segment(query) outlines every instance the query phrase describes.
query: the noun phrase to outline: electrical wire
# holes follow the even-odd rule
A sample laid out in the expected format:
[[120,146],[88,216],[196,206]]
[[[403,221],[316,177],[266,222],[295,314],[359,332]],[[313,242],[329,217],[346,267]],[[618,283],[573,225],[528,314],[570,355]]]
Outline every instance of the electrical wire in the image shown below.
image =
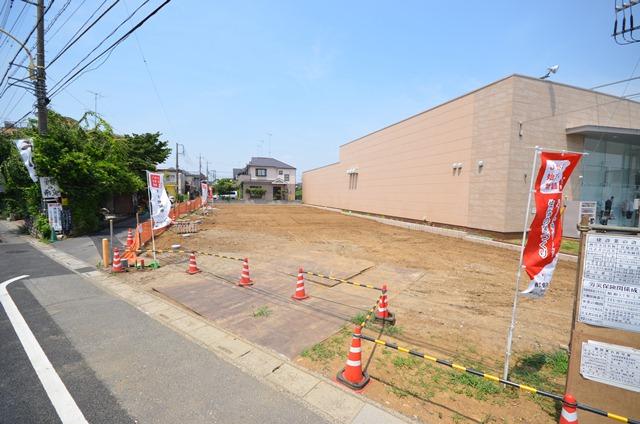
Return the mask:
[[101,14],[86,28],[74,39],[70,40],[63,48],[49,63],[46,67],[47,68],[57,61],[63,54],[67,51],[76,43],[95,25],[121,0],[116,0]]
[[47,39],[47,41],[51,41],[59,32],[61,29],[65,27],[68,22],[84,4],[87,0],[83,0],[72,12],[56,31]]
[[58,13],[54,16],[45,29],[45,34],[49,31],[60,17],[66,10],[72,0],[67,0],[63,6],[59,9]]
[[[15,27],[21,19],[23,14],[25,10],[28,5],[26,2],[23,6],[16,19],[8,31],[9,33],[13,33],[13,31]],[[2,34],[3,39],[0,43],[0,49],[10,40],[12,41],[9,37],[4,34]]]
[[[51,8],[55,1],[56,0],[51,0],[48,7],[44,11],[43,15],[38,20],[33,28],[29,33],[26,38],[23,44],[27,45],[26,44],[35,31],[42,20],[43,20],[47,13]],[[21,45],[14,57],[10,62],[5,72],[0,80],[0,87],[2,86],[14,62],[22,50]]]
[[[145,0],[142,4],[137,7],[130,15],[115,28],[105,37],[100,41],[96,47],[95,47],[80,60],[71,71],[75,70],[101,46],[118,30],[126,23],[143,7],[151,0]],[[53,64],[57,58],[48,63],[47,68]]]
[[172,1],[170,0],[166,0],[156,8],[137,24],[90,61],[70,76],[69,75],[72,71],[69,72],[58,81],[52,88],[51,97],[55,96],[62,89],[73,82],[75,78],[83,74],[82,72],[102,57],[106,55],[110,55],[111,51],[138,29],[143,26],[146,22],[168,4]]

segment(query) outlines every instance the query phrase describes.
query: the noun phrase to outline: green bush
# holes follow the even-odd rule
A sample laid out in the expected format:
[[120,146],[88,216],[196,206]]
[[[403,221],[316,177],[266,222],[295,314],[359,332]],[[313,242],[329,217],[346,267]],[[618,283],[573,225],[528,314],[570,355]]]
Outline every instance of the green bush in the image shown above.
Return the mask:
[[262,198],[266,192],[267,191],[263,188],[248,188],[247,190],[249,193],[251,198]]
[[52,230],[49,224],[47,216],[41,214],[37,214],[34,222],[34,226],[37,233],[41,238],[45,239],[49,239],[51,236],[51,232]]

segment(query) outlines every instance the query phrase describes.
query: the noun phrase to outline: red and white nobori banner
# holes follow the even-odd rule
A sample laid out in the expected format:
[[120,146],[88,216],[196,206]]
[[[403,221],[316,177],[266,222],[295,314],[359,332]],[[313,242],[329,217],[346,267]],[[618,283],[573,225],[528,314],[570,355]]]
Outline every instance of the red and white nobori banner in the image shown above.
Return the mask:
[[163,174],[159,173],[155,173],[147,171],[150,213],[153,223],[153,230],[165,227],[171,224],[172,220],[169,215],[171,207],[171,202],[164,187]]
[[523,256],[523,263],[526,272],[531,280],[528,287],[521,293],[532,297],[542,297],[548,288],[557,263],[562,236],[562,200],[563,190],[568,179],[582,156],[578,153],[559,153],[542,151],[540,155],[541,163],[535,183],[535,194],[536,214],[531,225]]
[[208,183],[206,182],[201,182],[201,205],[204,206],[207,204],[209,192]]

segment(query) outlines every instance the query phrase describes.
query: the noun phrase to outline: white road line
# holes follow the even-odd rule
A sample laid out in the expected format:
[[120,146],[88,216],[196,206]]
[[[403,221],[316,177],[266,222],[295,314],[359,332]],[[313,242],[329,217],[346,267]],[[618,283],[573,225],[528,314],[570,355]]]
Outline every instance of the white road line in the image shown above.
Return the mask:
[[7,291],[7,286],[16,281],[28,277],[28,275],[22,275],[6,281],[0,284],[0,301],[32,365],[61,421],[65,424],[87,423],[87,421],[47,357],[15,304]]

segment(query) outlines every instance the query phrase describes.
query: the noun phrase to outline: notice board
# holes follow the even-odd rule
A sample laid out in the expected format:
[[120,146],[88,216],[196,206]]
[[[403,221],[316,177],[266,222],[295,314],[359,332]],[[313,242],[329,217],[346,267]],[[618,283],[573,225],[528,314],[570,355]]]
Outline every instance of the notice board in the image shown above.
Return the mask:
[[[573,394],[578,401],[603,410],[636,419],[640,418],[640,236],[619,231],[598,232],[591,230],[582,232],[580,257],[578,269],[576,307],[570,344],[571,352],[567,382],[567,393]],[[579,410],[580,424],[611,423],[611,419]]]

